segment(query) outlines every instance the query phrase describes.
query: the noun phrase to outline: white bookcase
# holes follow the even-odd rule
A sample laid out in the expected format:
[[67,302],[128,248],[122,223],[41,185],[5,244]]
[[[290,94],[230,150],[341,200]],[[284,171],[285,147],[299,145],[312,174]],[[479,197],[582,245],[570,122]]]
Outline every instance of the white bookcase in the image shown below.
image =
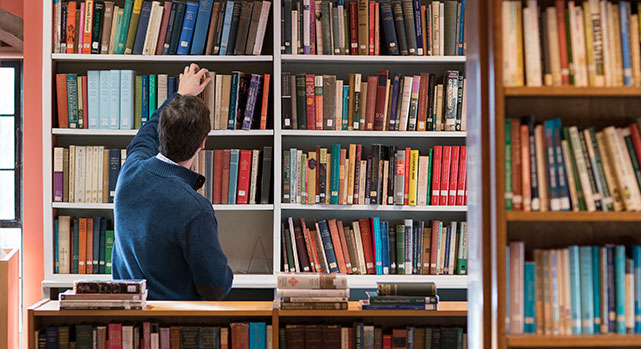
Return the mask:
[[[308,150],[319,144],[329,148],[334,144],[362,143],[366,148],[373,143],[391,144],[424,148],[433,145],[465,145],[466,132],[414,132],[281,130],[281,71],[332,74],[346,81],[349,72],[360,72],[366,75],[374,75],[381,69],[408,74],[424,72],[441,73],[448,69],[465,71],[465,56],[322,56],[280,55],[280,0],[274,0],[272,4],[272,28],[266,34],[265,44],[273,43],[272,49],[263,48],[263,52],[273,51],[273,55],[251,56],[150,56],[114,55],[52,54],[52,1],[45,1],[43,15],[43,134],[44,270],[43,291],[46,295],[50,288],[71,286],[76,279],[109,279],[111,275],[81,274],[55,274],[53,262],[53,222],[56,215],[95,216],[113,217],[113,204],[53,203],[52,187],[53,147],[74,144],[125,148],[138,130],[98,130],[53,128],[52,123],[55,112],[55,73],[78,72],[83,74],[90,69],[133,69],[142,74],[157,73],[179,74],[186,64],[193,62],[212,71],[227,73],[234,70],[272,74],[272,92],[273,130],[216,130],[210,132],[207,142],[207,149],[236,147],[260,149],[264,145],[273,145],[273,205],[214,205],[219,224],[220,240],[232,266],[247,263],[247,251],[252,251],[257,237],[261,237],[267,256],[271,261],[271,273],[249,274],[236,273],[233,286],[237,288],[274,288],[281,261],[281,220],[288,217],[305,218],[309,220],[335,218],[347,221],[374,215],[398,221],[406,218],[421,219],[466,220],[466,207],[446,206],[305,205],[281,203],[282,151],[291,147]],[[403,282],[434,281],[439,288],[467,289],[467,276],[448,275],[348,275],[348,283],[351,288],[374,288],[377,281]]]

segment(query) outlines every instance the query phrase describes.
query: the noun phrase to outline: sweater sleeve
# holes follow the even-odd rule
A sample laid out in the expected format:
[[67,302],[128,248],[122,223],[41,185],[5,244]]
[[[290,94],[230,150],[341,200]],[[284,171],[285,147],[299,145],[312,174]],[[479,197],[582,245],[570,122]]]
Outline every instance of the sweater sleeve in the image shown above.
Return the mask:
[[158,152],[159,147],[158,132],[158,128],[160,113],[165,106],[179,94],[175,92],[173,95],[166,99],[164,103],[153,113],[151,119],[146,122],[139,130],[127,149],[127,159],[132,158],[147,159],[155,156]]
[[200,214],[191,221],[182,240],[184,257],[190,267],[197,292],[204,300],[222,300],[231,289],[233,278],[233,273],[227,262],[227,258],[221,248],[218,237],[217,222],[213,210],[205,210],[203,209]]

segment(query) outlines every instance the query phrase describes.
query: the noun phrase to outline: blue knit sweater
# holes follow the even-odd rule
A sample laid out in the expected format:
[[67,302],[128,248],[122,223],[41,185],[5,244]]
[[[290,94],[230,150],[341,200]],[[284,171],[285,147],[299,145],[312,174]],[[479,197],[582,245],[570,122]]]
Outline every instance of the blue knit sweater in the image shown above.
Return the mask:
[[165,300],[220,300],[228,293],[232,285],[233,275],[219,243],[216,218],[211,203],[195,191],[204,184],[204,177],[184,167],[162,161],[156,157],[159,147],[157,128],[161,111],[174,96],[172,96],[154,113],[152,117],[139,131],[127,149],[127,159],[119,174],[114,202],[115,238],[112,261],[113,279],[147,279],[148,299]]

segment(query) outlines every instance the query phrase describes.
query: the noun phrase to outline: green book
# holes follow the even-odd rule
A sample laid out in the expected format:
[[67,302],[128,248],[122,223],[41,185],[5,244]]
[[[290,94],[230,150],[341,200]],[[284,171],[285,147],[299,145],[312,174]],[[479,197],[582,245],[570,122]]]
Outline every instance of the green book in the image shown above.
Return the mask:
[[132,9],[128,29],[125,48],[124,53],[126,54],[130,54],[132,53],[135,41],[135,37],[137,32],[141,11],[142,5],[143,0],[135,0]]
[[117,54],[124,54],[127,41],[131,17],[132,17],[133,0],[126,0],[124,8],[123,16],[118,41]]
[[298,129],[303,130],[307,128],[306,111],[306,97],[305,74],[296,74],[296,103],[297,123]]
[[572,143],[570,140],[569,131],[568,127],[563,127],[562,131],[563,135],[563,139],[567,141],[569,157],[571,163],[567,165],[571,168],[570,172],[571,172],[574,179],[575,187],[577,192],[577,196],[579,208],[579,210],[584,211],[587,209],[581,183],[580,180]]
[[149,75],[149,115],[149,121],[157,108],[157,75]]
[[628,154],[631,160],[636,179],[638,185],[641,184],[641,167],[639,163],[635,149],[630,135],[629,134],[625,136],[624,135],[624,139],[628,149]]
[[73,250],[72,263],[73,261],[72,268],[72,274],[77,274],[79,270],[79,220],[74,218],[73,223],[73,244],[72,248]]
[[431,205],[431,190],[432,190],[431,186],[432,180],[432,176],[433,156],[433,148],[430,148],[429,153],[428,169],[427,176],[428,176],[427,183],[426,204],[427,205]]
[[134,108],[134,129],[140,129],[142,122],[142,76],[136,76],[135,78],[134,103],[135,101]]
[[330,204],[338,204],[339,184],[340,171],[341,145],[339,144],[332,144],[332,153],[331,160],[332,158],[331,171],[331,195]]
[[279,348],[284,349],[286,349],[286,341],[285,328],[281,327],[280,329],[279,327]]
[[106,230],[105,235],[105,274],[111,274],[112,270],[112,253],[114,241],[114,231],[112,230]]
[[457,275],[467,275],[467,222],[460,222],[458,226],[460,230],[457,236],[458,242],[456,270]]
[[569,15],[569,10],[566,9],[565,12],[566,33],[567,51],[568,60],[569,66],[569,72],[570,86],[575,84],[574,80],[574,76],[575,72],[574,67],[572,55],[571,32],[570,22]]
[[512,157],[511,134],[511,120],[508,118],[506,118],[505,123],[505,203],[505,207],[507,211],[511,211],[513,208],[513,204],[512,200],[513,196],[512,171]]
[[303,152],[301,156],[301,160],[300,175],[300,179],[298,182],[300,187],[298,192],[301,194],[301,203],[305,204],[307,201],[308,195],[307,188],[306,183],[307,185],[307,156],[308,155]]
[[81,348],[93,348],[93,332],[92,325],[86,325],[75,325],[75,340],[76,348],[80,349]]
[[115,31],[114,40],[111,53],[113,54],[117,54],[119,41],[120,37],[120,31],[122,27],[122,25],[124,14],[124,9],[120,8],[117,13],[114,13],[114,16],[117,16],[116,22],[116,26]]
[[67,80],[67,93],[68,115],[68,128],[79,128],[79,120],[78,113],[79,115],[78,102],[78,93],[77,74],[73,73],[68,73],[70,74],[66,74]]
[[291,234],[288,228],[285,228],[285,226],[283,223],[284,234],[285,238],[287,255],[287,259],[289,270],[286,270],[290,272],[295,272],[295,262],[293,257],[293,253],[291,239]]
[[615,199],[611,188],[609,188],[605,175],[605,171],[603,166],[603,162],[598,145],[596,138],[596,133],[594,127],[589,128],[590,136],[594,150],[596,159],[597,169],[602,180],[603,192],[604,198],[604,202],[608,211],[613,211],[614,207],[613,203]]
[[404,268],[405,262],[405,227],[402,223],[396,226],[396,264],[397,274],[405,274]]

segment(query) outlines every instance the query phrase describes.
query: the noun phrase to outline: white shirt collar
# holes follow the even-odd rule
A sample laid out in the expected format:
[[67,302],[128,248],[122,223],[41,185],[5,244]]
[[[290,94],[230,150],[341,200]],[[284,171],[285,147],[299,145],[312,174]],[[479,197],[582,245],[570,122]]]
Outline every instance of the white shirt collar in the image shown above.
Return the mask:
[[163,155],[164,154],[158,153],[156,156],[156,158],[166,163],[172,164],[177,166],[181,166],[175,162]]

